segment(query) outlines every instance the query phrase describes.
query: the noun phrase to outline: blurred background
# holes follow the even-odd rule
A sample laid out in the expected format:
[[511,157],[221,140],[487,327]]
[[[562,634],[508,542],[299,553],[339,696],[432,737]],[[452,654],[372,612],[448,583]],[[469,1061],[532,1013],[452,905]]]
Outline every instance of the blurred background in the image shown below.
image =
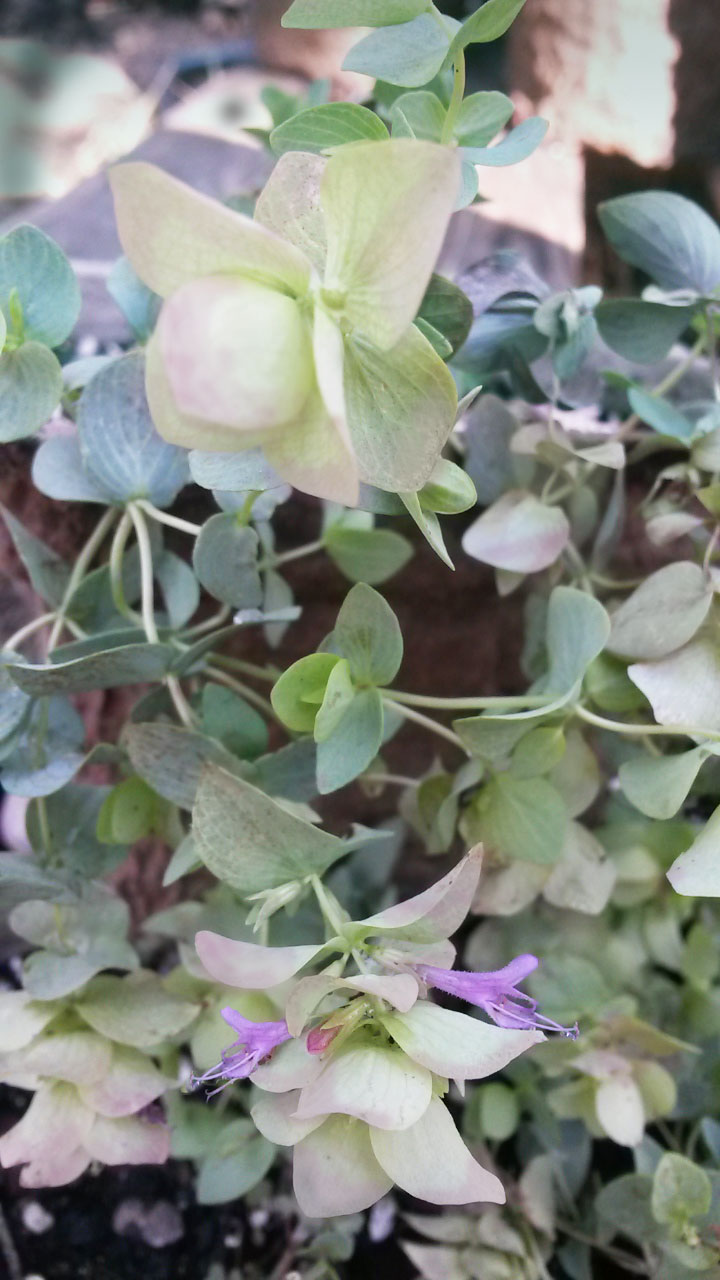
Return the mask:
[[[372,85],[341,71],[342,58],[358,33],[282,31],[279,24],[285,0],[4,0],[0,4],[0,232],[24,216],[48,229],[77,262],[93,297],[92,281],[117,252],[101,180],[91,182],[108,162],[137,149],[190,181],[222,197],[254,190],[262,180],[269,162],[255,134],[271,122],[262,94],[269,84],[298,95],[314,80],[329,80],[331,97],[366,98]],[[715,72],[720,39],[720,2],[713,0],[530,0],[504,41],[471,49],[471,87],[500,88],[512,95],[519,119],[539,112],[550,120],[550,134],[537,155],[516,168],[482,171],[481,193],[487,200],[473,210],[473,239],[480,257],[503,246],[525,247],[536,269],[556,287],[591,279],[612,289],[625,287],[617,261],[603,249],[593,212],[600,199],[649,186],[669,187],[687,194],[717,213],[720,202],[720,79]],[[474,0],[448,0],[443,7],[459,19],[475,7]],[[104,315],[96,315],[95,333],[104,338]]]

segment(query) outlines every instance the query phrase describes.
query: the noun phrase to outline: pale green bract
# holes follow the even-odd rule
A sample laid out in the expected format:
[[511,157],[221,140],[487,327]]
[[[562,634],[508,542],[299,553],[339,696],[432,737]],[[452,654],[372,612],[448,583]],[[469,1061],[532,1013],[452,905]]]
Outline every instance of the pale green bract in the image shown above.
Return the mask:
[[147,394],[155,424],[166,441],[203,451],[235,451],[259,446],[284,480],[307,492],[354,506],[360,481],[394,492],[419,490],[431,474],[456,417],[457,395],[449,370],[413,322],[431,275],[457,195],[460,163],[451,150],[433,144],[402,139],[359,144],[341,150],[324,165],[302,152],[282,157],[259,201],[255,221],[226,209],[143,162],[118,166],[111,175],[120,234],[125,252],[141,280],[165,299],[147,354]]

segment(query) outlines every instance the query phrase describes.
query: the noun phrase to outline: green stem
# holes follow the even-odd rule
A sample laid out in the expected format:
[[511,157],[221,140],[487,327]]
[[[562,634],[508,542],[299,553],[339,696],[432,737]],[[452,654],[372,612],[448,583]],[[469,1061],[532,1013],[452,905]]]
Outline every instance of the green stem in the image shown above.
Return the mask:
[[194,537],[198,536],[202,530],[201,526],[178,517],[157,508],[147,500],[139,499],[134,505],[139,508],[157,522],[186,533]]
[[[340,913],[342,909],[336,898],[323,884],[318,875],[312,875],[309,880],[324,919],[335,937],[343,938],[343,922]],[[361,974],[367,971],[365,960],[357,948],[351,948],[351,954]]]
[[[706,335],[704,334],[699,337],[686,358],[651,390],[652,395],[662,396],[670,390],[681,380],[694,364],[697,357],[701,354],[706,342]],[[628,437],[642,420],[638,414],[633,413],[624,421],[614,439],[622,440]]]
[[577,487],[577,481],[573,480],[565,483],[557,489],[553,491],[553,486],[559,475],[564,473],[553,472],[544,485],[540,495],[541,501],[547,505],[555,505],[571,494]]
[[52,843],[51,834],[47,810],[46,798],[42,796],[37,798],[37,808],[36,808],[40,833],[44,854],[49,857],[52,847]]
[[703,568],[706,574],[709,572],[711,564],[720,536],[720,524],[716,524],[708,543],[703,560]]
[[225,605],[210,617],[191,627],[186,628],[182,633],[182,639],[188,639],[196,637],[223,626],[230,616],[231,612],[230,606]]
[[441,143],[448,145],[453,141],[455,127],[464,96],[466,84],[466,72],[464,51],[460,49],[453,68],[454,77],[452,93],[441,135]]
[[572,709],[575,716],[596,727],[630,737],[663,736],[702,737],[711,741],[720,741],[720,733],[701,726],[685,725],[635,724],[612,720],[595,714],[578,703]]
[[205,670],[208,677],[212,680],[228,688],[256,707],[263,714],[270,719],[277,720],[274,709],[269,701],[250,687],[236,680],[225,672],[214,666],[207,666]]
[[111,548],[109,564],[111,589],[112,596],[115,607],[119,613],[133,623],[137,623],[140,619],[133,609],[129,606],[125,597],[123,582],[122,578],[124,553],[133,524],[129,511],[125,510],[115,532]]
[[325,544],[323,539],[318,539],[297,548],[277,555],[272,554],[260,560],[257,565],[259,571],[274,569],[281,565],[287,564],[323,549]]
[[718,354],[717,341],[715,333],[714,314],[712,306],[708,306],[705,313],[707,334],[706,335],[707,349],[710,362],[713,386],[715,399],[720,401],[720,366],[718,360]]
[[55,621],[48,640],[48,655],[58,645],[66,619],[65,615],[75,593],[85,575],[87,569],[117,517],[117,508],[108,508],[105,512],[80,552],[75,562],[57,612]]
[[535,695],[472,697],[449,698],[428,696],[403,692],[393,689],[387,691],[387,697],[396,703],[406,706],[424,707],[441,710],[468,710],[533,708],[542,707],[554,700],[546,695]]
[[383,704],[393,708],[397,711],[406,719],[422,727],[449,742],[455,747],[459,748],[464,754],[468,754],[466,749],[460,738],[452,730],[405,704],[394,700],[394,696],[383,695]]
[[366,773],[361,776],[361,781],[366,782],[399,786],[405,788],[419,788],[420,782],[416,779],[391,773]]
[[333,936],[342,937],[343,929],[343,922],[338,913],[339,905],[332,894],[327,890],[317,875],[312,875],[309,880],[324,919],[333,932]]
[[572,541],[568,541],[563,551],[563,555],[568,562],[574,572],[576,578],[580,583],[583,589],[590,595],[594,595],[591,578],[586,564],[582,556]]
[[149,643],[159,643],[159,636],[155,619],[152,550],[148,528],[143,514],[136,504],[132,503],[128,506],[128,513],[135,530],[139,552],[141,581],[141,613],[143,625]]
[[633,1274],[648,1276],[648,1271],[645,1265],[637,1258],[621,1249],[599,1242],[592,1236],[576,1228],[573,1224],[558,1218],[557,1226],[560,1231],[571,1238],[603,1253]]
[[592,582],[601,587],[611,590],[633,590],[642,585],[645,579],[641,578],[625,580],[618,580],[613,578],[591,570],[589,575]]
[[[152,550],[148,527],[143,511],[134,503],[129,503],[128,512],[135,530],[140,561],[141,587],[141,610],[143,625],[147,639],[151,643],[158,644],[160,640],[155,618]],[[194,721],[192,710],[182,690],[179,680],[174,675],[166,675],[165,683],[181,722],[187,727],[193,727]]]
[[44,626],[53,622],[56,618],[57,614],[53,611],[44,614],[27,623],[17,631],[3,643],[2,648],[8,651],[13,651],[23,644],[26,639],[27,639]]
[[271,670],[230,656],[216,655],[213,661],[222,666],[226,666],[231,669],[253,678],[274,684],[279,677],[280,673],[277,669]]

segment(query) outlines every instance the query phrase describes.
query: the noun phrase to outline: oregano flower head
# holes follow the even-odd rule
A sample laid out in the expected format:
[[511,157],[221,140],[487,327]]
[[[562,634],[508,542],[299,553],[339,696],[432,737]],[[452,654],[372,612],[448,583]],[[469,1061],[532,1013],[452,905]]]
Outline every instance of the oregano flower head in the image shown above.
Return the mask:
[[218,1080],[222,1081],[221,1088],[235,1080],[246,1079],[280,1045],[291,1038],[286,1021],[253,1022],[229,1006],[221,1010],[222,1019],[237,1033],[237,1039],[222,1055],[221,1061],[200,1076],[192,1078],[195,1086]]
[[414,322],[458,196],[459,161],[451,149],[418,140],[396,139],[343,147],[329,159],[293,152],[281,159],[259,199],[253,220],[213,201],[152,166],[135,162],[116,166],[111,175],[121,242],[140,279],[165,299],[147,354],[147,391],[154,422],[164,439],[192,449],[224,452],[259,447],[286,482],[317,496],[355,505],[361,481],[389,491],[413,492],[427,481],[456,418],[457,394],[451,374]]
[[537,1012],[537,1001],[518,989],[517,985],[538,967],[538,957],[524,953],[499,970],[484,972],[452,970],[421,964],[415,966],[415,971],[425,984],[456,996],[484,1010],[498,1026],[519,1029],[531,1028],[558,1033],[568,1038],[577,1039],[578,1027],[566,1028]]
[[[442,879],[423,892],[361,921],[337,920],[338,934],[315,946],[267,947],[201,930],[196,936],[196,948],[203,967],[216,981],[246,989],[274,988],[284,998],[284,1020],[255,1024],[227,1009],[222,1014],[240,1036],[202,1080],[228,1082],[249,1076],[260,1093],[251,1111],[258,1130],[273,1143],[294,1147],[294,1189],[302,1210],[311,1217],[347,1214],[370,1206],[395,1183],[411,1194],[441,1204],[504,1201],[503,1183],[468,1152],[442,1099],[452,1078],[459,1084],[488,1077],[544,1039],[543,1029],[564,1030],[535,1014],[535,1003],[515,986],[536,964],[535,957],[523,956],[494,974],[460,974],[443,966],[453,963],[454,949],[448,938],[465,918],[477,889],[482,852],[476,848]],[[496,1026],[423,999],[428,984],[455,991],[487,1010]],[[320,972],[301,974],[319,961],[327,966]],[[360,972],[344,972],[351,956]]]

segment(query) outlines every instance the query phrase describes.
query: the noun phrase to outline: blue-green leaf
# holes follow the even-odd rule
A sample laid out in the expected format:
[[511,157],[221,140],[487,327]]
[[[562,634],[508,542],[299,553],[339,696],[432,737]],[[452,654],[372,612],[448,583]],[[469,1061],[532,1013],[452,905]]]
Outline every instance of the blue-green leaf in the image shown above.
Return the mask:
[[457,54],[469,44],[491,42],[502,36],[508,29],[524,6],[525,0],[488,0],[469,17],[468,17],[459,30],[452,43],[447,62],[453,61]]
[[602,339],[611,349],[631,361],[639,363],[656,363],[663,359],[672,345],[681,335],[691,322],[694,313],[691,307],[671,306],[639,299],[610,299],[600,303],[595,310],[595,319]]
[[689,443],[694,432],[694,425],[668,401],[659,396],[650,393],[638,387],[631,387],[628,392],[628,399],[633,410],[640,419],[660,434],[677,440],[683,443]]
[[80,291],[73,271],[65,255],[55,242],[35,227],[23,224],[0,239],[0,306],[7,320],[11,320],[10,295],[14,293],[21,310],[24,339],[56,348],[67,337],[76,322],[80,307]]
[[354,529],[337,525],[330,528],[325,535],[325,547],[328,554],[341,571],[352,581],[358,582],[363,581],[372,585],[384,582],[404,567],[412,555],[412,546],[402,535],[392,530],[382,529]]
[[26,437],[44,425],[58,405],[63,388],[61,367],[56,357],[47,347],[35,342],[27,342],[18,348],[0,353],[0,444]]
[[519,124],[513,129],[498,143],[491,147],[463,147],[463,154],[468,161],[475,165],[498,167],[513,165],[529,157],[537,148],[543,140],[548,130],[548,122],[540,117],[530,117]]
[[440,141],[447,112],[445,107],[435,93],[425,90],[417,90],[400,95],[391,106],[390,113],[393,137],[402,136],[431,141]]
[[139,643],[125,645],[62,661],[63,648],[55,651],[59,660],[45,665],[32,665],[19,662],[7,662],[7,669],[19,687],[33,696],[85,692],[122,685],[151,682],[160,679],[167,671],[174,654],[171,646],[160,644]]
[[587,668],[605,646],[610,634],[611,623],[607,612],[599,602],[585,592],[572,587],[558,586],[551,593],[548,609],[546,629],[546,645],[550,663],[549,672],[542,682],[542,691],[550,693],[567,693],[582,679]]
[[485,147],[510,120],[514,112],[514,104],[508,96],[498,91],[485,91],[470,95],[463,102],[458,115],[454,131],[455,139],[464,147]]
[[139,342],[146,342],[153,330],[159,314],[161,299],[141,281],[134,271],[127,258],[121,257],[115,263],[108,278],[107,285],[108,290],[127,320]]
[[348,659],[353,679],[360,684],[389,685],[397,673],[402,659],[403,649],[402,635],[396,616],[381,595],[365,584],[360,582],[349,592],[339,612],[332,638],[338,652]]
[[15,548],[26,569],[32,585],[37,594],[51,606],[57,606],[62,602],[71,571],[66,563],[49,547],[41,540],[31,533],[9,512],[1,506],[0,511]]
[[689,289],[700,294],[711,294],[720,284],[720,229],[707,213],[690,200],[671,192],[650,191],[617,198],[599,205],[598,214],[603,230],[621,258],[644,271],[663,288],[668,290]]
[[193,832],[197,853],[215,876],[243,895],[257,893],[311,874],[321,875],[346,852],[343,842],[282,808],[260,790],[210,763],[202,774],[193,812]]
[[63,788],[77,772],[83,761],[84,726],[81,718],[69,702],[62,698],[41,698],[33,708],[29,722],[15,743],[12,753],[3,761],[1,776],[2,786],[10,793],[26,797],[45,796]]
[[282,479],[266,460],[260,449],[250,449],[246,451],[236,453],[191,451],[189,461],[192,478],[197,484],[209,489],[235,492],[262,491],[284,485]]
[[259,541],[254,529],[239,524],[233,514],[220,514],[210,518],[203,527],[193,549],[193,567],[200,582],[215,598],[229,605],[246,608],[258,608],[262,600],[262,588],[257,567]]
[[466,294],[453,282],[437,274],[432,274],[415,322],[421,319],[438,331],[449,344],[452,355],[463,345],[469,334],[473,319],[473,311],[472,304]]
[[144,354],[136,352],[123,357],[106,366],[90,380],[80,398],[77,416],[81,455],[90,478],[104,489],[107,501],[123,503],[138,498],[146,498],[161,508],[170,505],[189,478],[187,455],[185,451],[162,440],[152,422],[145,393]]
[[381,697],[377,689],[366,689],[358,692],[347,708],[331,736],[317,745],[317,781],[320,794],[328,794],[347,784],[362,773],[377,755],[383,740],[383,710]]
[[369,75],[387,82],[409,88],[421,87],[433,79],[445,63],[453,35],[460,25],[448,17],[440,21],[433,15],[422,13],[411,22],[374,31],[353,47],[343,63],[343,69]]
[[77,437],[54,436],[41,443],[34,456],[32,464],[32,479],[36,488],[50,498],[61,501],[76,501],[106,504],[108,499],[104,487],[85,471]]

